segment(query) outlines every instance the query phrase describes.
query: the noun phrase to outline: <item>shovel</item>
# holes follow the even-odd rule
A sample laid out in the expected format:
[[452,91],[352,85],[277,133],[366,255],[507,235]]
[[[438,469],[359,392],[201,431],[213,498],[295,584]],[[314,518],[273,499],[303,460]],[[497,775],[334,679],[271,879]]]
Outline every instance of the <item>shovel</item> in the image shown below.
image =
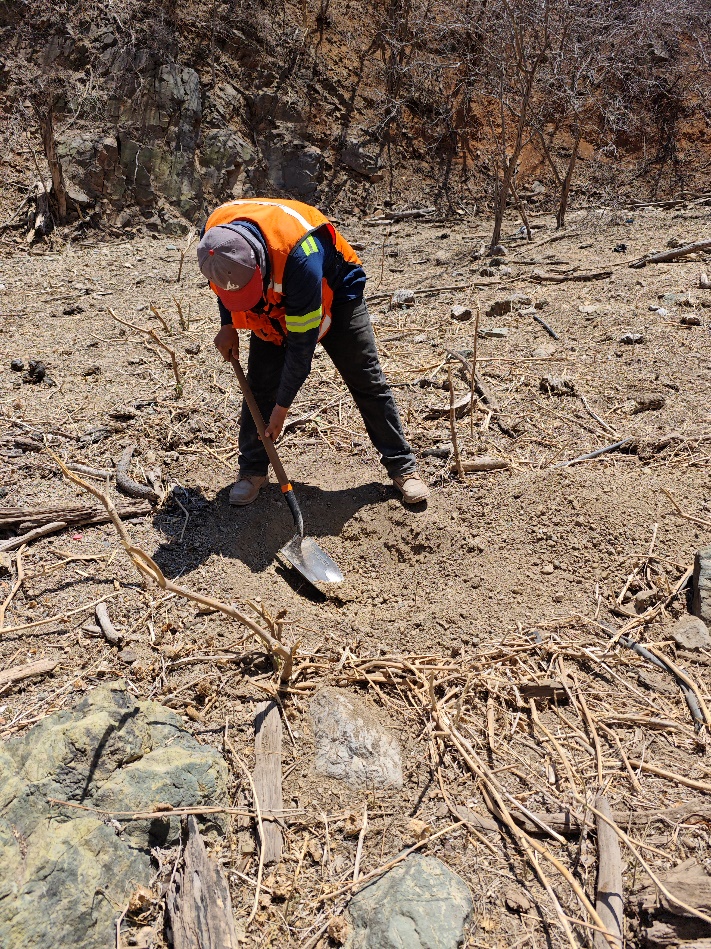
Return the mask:
[[341,583],[344,578],[340,569],[327,553],[310,537],[304,537],[303,517],[292,486],[280,461],[274,442],[265,435],[265,426],[261,412],[238,360],[231,356],[231,363],[263,444],[273,468],[296,525],[297,533],[279,552],[307,581],[316,586],[326,583]]

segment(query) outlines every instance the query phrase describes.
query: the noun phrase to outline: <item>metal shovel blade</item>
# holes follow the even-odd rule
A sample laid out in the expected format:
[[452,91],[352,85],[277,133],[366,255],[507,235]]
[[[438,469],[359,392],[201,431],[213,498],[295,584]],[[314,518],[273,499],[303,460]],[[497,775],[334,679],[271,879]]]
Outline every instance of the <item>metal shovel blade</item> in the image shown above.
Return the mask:
[[302,537],[298,533],[280,551],[286,560],[311,583],[315,585],[326,583],[339,583],[343,581],[344,577],[340,569],[327,553],[310,537]]

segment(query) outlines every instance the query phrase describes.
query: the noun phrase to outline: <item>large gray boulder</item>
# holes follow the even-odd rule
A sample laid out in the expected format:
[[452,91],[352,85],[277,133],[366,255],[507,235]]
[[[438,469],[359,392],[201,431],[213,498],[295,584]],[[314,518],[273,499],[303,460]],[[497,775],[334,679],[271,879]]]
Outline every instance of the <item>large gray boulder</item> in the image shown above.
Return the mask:
[[345,945],[346,949],[457,949],[464,941],[473,906],[471,894],[465,882],[436,857],[413,854],[373,883],[367,886],[353,897],[348,907],[353,929]]
[[[115,920],[138,885],[147,885],[152,876],[150,848],[171,846],[179,841],[180,821],[171,817],[125,823],[83,810],[61,806],[52,801],[64,801],[109,811],[153,810],[156,805],[197,806],[227,801],[227,766],[215,749],[197,743],[172,711],[154,702],[138,702],[122,683],[92,690],[74,709],[53,714],[18,739],[6,743],[0,752],[0,945],[5,949],[40,949],[50,945],[99,949],[115,944]],[[212,822],[207,829],[222,831],[221,823]]]
[[401,754],[399,743],[382,723],[382,711],[369,702],[354,697],[345,691],[329,687],[319,692],[312,700],[310,707],[316,750],[314,767],[317,773],[342,781],[355,788],[392,787],[399,789],[403,783]]

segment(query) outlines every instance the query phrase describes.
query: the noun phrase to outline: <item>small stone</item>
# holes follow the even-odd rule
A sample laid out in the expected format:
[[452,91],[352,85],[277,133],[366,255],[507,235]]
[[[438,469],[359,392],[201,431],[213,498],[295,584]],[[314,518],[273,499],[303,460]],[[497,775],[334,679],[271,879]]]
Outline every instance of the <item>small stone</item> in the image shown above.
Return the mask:
[[199,342],[194,342],[186,345],[185,350],[186,354],[191,355],[196,355],[200,353],[201,347]]
[[399,289],[394,292],[390,301],[390,309],[400,309],[410,307],[415,304],[415,295],[414,291],[403,289]]
[[100,365],[93,365],[85,369],[82,374],[84,377],[88,377],[96,375],[100,375],[102,373],[102,369]]
[[73,304],[75,305],[70,305],[64,308],[62,312],[65,316],[77,315],[84,312],[84,308],[78,304]]
[[502,257],[492,257],[489,262],[490,267],[495,268],[499,268],[505,263],[505,259]]
[[545,564],[541,567],[541,573],[544,575],[550,575],[554,573],[554,568],[553,564],[549,563]]
[[507,252],[504,246],[499,243],[490,249],[490,257],[507,257]]
[[390,787],[401,788],[403,783],[401,752],[398,741],[382,724],[383,712],[368,701],[358,699],[344,691],[329,687],[322,690],[311,701],[310,708],[316,751],[314,767],[317,773],[342,781],[354,787]]
[[633,597],[633,606],[636,613],[641,614],[655,604],[657,600],[657,592],[650,590],[641,590]]
[[460,305],[454,305],[451,309],[451,318],[457,321],[463,322],[471,319],[473,314],[471,308]]
[[658,306],[653,304],[649,306],[649,310],[657,313],[660,317],[665,318],[670,315],[670,311],[664,307]]
[[666,405],[666,400],[664,396],[657,394],[644,394],[634,397],[635,404],[632,410],[632,414],[637,414],[648,411],[654,411],[662,409]]
[[23,360],[19,358],[11,359],[10,366],[10,370],[17,372],[24,370],[24,364]]
[[701,320],[698,316],[694,315],[684,315],[680,320],[681,325],[688,326],[701,326]]
[[497,271],[490,267],[483,267],[479,272],[480,276],[489,278],[497,276]]
[[478,334],[479,338],[498,339],[502,339],[508,336],[508,328],[504,327],[493,327],[489,328],[483,328],[479,329]]
[[532,356],[537,359],[546,359],[555,354],[557,348],[554,343],[545,343],[533,350]]
[[624,243],[619,243],[613,247],[613,252],[620,253],[625,253],[627,250],[627,245]]
[[514,293],[507,297],[495,301],[489,308],[486,315],[490,318],[504,315],[513,311],[522,309],[522,308],[531,306],[533,301],[529,296],[523,293]]
[[327,933],[330,939],[338,945],[344,945],[352,931],[351,927],[347,921],[343,916],[338,916],[330,918],[327,928]]
[[513,272],[511,267],[507,266],[500,266],[498,272],[499,276],[502,277],[507,276],[511,276]]
[[694,650],[711,647],[711,635],[707,626],[701,619],[695,616],[683,616],[670,631],[670,635],[678,645],[685,649]]
[[541,378],[539,385],[540,392],[559,397],[576,395],[575,384],[569,379],[547,375]]
[[436,857],[412,854],[377,880],[363,888],[351,900],[347,910],[353,925],[353,933],[348,943],[349,949],[456,949],[462,945],[473,908],[471,895],[465,882]]
[[120,651],[117,655],[118,659],[122,662],[126,664],[132,664],[138,661],[138,657],[137,653],[133,650],[127,648]]
[[432,834],[433,830],[430,824],[417,818],[411,818],[407,824],[408,833],[417,841],[422,840],[428,837]]
[[505,905],[507,910],[512,913],[522,913],[526,912],[531,908],[532,904],[527,895],[521,890],[510,885],[505,891],[504,898]]
[[22,376],[22,381],[26,383],[35,384],[41,383],[45,377],[46,373],[46,368],[44,363],[38,360],[30,360],[28,364],[28,371]]
[[706,273],[702,272],[699,276],[699,282],[698,284],[700,289],[704,289],[706,290],[711,289],[711,281]]
[[619,338],[619,342],[623,344],[628,345],[642,344],[645,342],[645,338],[643,334],[637,333],[628,333]]

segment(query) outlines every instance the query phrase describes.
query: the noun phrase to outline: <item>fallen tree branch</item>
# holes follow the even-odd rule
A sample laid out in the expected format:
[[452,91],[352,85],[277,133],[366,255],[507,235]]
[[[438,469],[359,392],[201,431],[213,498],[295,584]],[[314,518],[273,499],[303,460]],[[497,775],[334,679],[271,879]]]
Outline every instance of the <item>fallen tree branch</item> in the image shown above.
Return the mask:
[[62,530],[68,526],[65,521],[55,521],[34,529],[4,541],[0,541],[0,553],[10,551],[20,547],[44,536]]
[[615,451],[633,441],[632,437],[628,437],[612,444],[596,450],[592,452],[575,458],[568,461],[558,463],[552,466],[554,468],[566,467],[583,461],[590,460],[609,452]]
[[109,616],[107,607],[105,603],[101,603],[96,605],[95,613],[98,624],[104,637],[109,644],[117,647],[121,645],[123,637],[118,632],[113,625]]
[[128,474],[128,470],[136,445],[131,443],[124,450],[116,466],[115,477],[116,485],[118,489],[129,496],[146,500],[156,503],[161,499],[156,491],[151,487],[146,485],[142,485],[132,479]]
[[[597,822],[598,866],[596,908],[608,932],[612,934],[618,949],[622,949],[622,940],[624,905],[621,857],[619,839],[608,822],[612,820],[610,806],[606,798],[600,794],[596,802],[600,813]],[[595,932],[593,942],[595,949],[604,949],[609,942],[601,933]]]
[[167,579],[160,568],[148,554],[134,545],[111,500],[106,493],[90,484],[68,469],[65,463],[55,453],[48,449],[50,455],[68,480],[97,498],[103,505],[110,519],[117,531],[124,549],[141,576],[154,582],[164,590],[206,606],[240,623],[261,639],[267,647],[271,655],[281,660],[280,679],[282,683],[287,682],[292,672],[295,647],[286,647],[274,635],[231,605],[210,597],[194,592]]
[[606,279],[612,276],[613,270],[594,271],[578,273],[560,274],[545,273],[538,270],[534,270],[531,275],[532,280],[538,282],[546,282],[559,283],[572,281],[575,282],[586,282],[596,280]]
[[[30,509],[12,508],[0,508],[0,529],[11,529],[26,530],[60,521],[69,526],[82,526],[90,524],[106,523],[110,519],[106,512],[94,507],[82,505]],[[117,507],[116,512],[121,519],[127,519],[151,513],[151,506],[145,503],[128,503]]]
[[640,269],[651,263],[661,263],[673,261],[693,253],[711,249],[711,240],[697,242],[667,251],[640,258],[630,263],[629,266],[635,269]]
[[19,681],[47,674],[53,671],[60,662],[57,660],[41,659],[19,667],[13,667],[7,670],[0,672],[0,692],[4,692],[11,685]]

